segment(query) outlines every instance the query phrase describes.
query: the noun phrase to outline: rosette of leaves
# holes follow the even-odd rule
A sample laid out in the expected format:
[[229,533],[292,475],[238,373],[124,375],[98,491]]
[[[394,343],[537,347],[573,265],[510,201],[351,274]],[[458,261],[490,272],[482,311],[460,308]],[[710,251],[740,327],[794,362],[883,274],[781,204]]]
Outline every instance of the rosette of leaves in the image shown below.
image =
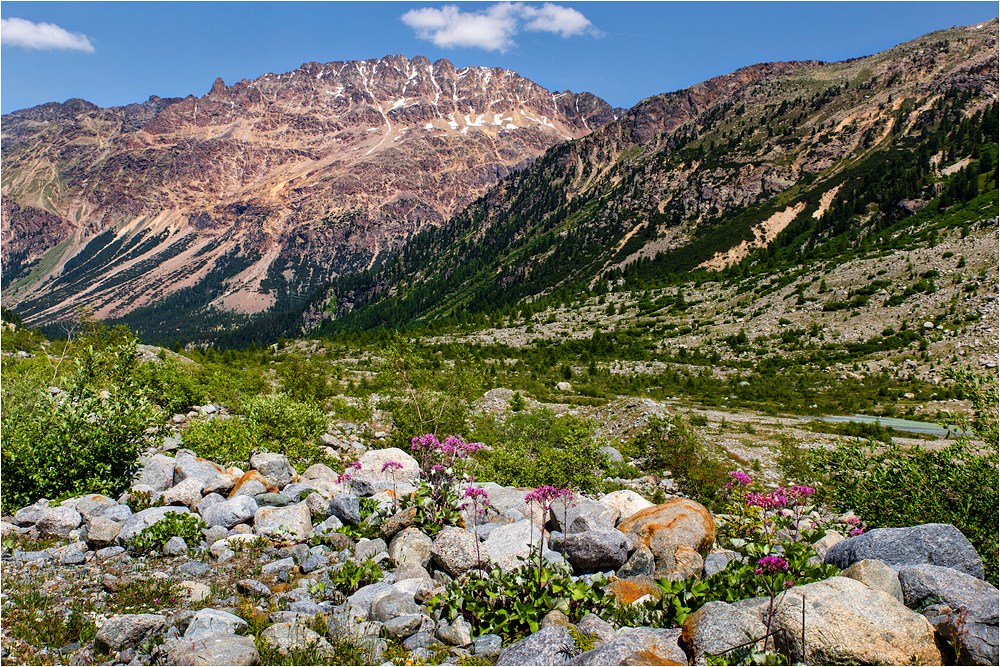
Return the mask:
[[539,577],[536,564],[527,562],[509,573],[494,565],[483,573],[476,569],[448,583],[444,591],[430,600],[431,611],[440,611],[441,617],[451,621],[461,615],[471,624],[476,636],[492,633],[502,636],[506,643],[537,631],[544,616],[552,610],[562,611],[574,622],[579,621],[586,613],[600,611],[605,599],[603,582],[595,582],[592,586],[585,581],[572,579],[572,570],[564,564],[543,564]]
[[451,483],[430,481],[432,482],[421,482],[416,491],[409,500],[403,503],[404,507],[412,506],[416,508],[415,525],[432,537],[436,535],[446,526],[459,524],[462,518],[459,508],[459,497]]
[[190,549],[199,545],[202,539],[202,530],[208,526],[198,515],[187,513],[167,512],[162,519],[140,531],[135,537],[130,540],[129,546],[137,552],[146,553],[156,550],[161,551],[168,540],[175,536],[181,537]]

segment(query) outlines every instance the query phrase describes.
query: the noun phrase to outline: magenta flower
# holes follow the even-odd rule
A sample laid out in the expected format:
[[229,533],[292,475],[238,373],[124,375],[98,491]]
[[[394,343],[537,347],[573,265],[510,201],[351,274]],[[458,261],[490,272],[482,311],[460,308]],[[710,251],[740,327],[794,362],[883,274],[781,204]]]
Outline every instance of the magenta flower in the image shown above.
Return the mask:
[[728,474],[741,486],[747,486],[751,484],[752,480],[748,474],[742,471],[733,471]]
[[402,463],[395,461],[386,461],[382,466],[381,471],[385,472],[389,470],[393,471],[402,469],[404,467]]
[[475,452],[485,448],[485,444],[481,443],[464,443],[461,448],[468,454],[476,453]]
[[859,527],[856,527],[850,531],[849,535],[853,537],[854,536],[858,536],[864,533],[863,529]]
[[362,464],[358,461],[354,461],[349,467],[356,470],[360,470],[362,468]]
[[465,489],[464,498],[477,499],[482,499],[482,502],[488,502],[488,493],[485,489],[470,486]]
[[860,518],[855,516],[850,516],[846,521],[847,524],[857,526],[861,524],[861,520]]
[[789,565],[785,559],[777,556],[766,556],[758,560],[757,567],[754,571],[756,575],[773,574],[784,572],[788,572]]
[[439,464],[435,464],[431,467],[431,471],[434,473],[438,473],[442,472],[446,469],[443,465]]
[[788,502],[788,498],[784,493],[784,489],[780,488],[774,491],[766,493],[758,492],[750,492],[746,494],[746,503],[750,506],[757,506],[766,509],[776,509],[786,506]]
[[812,487],[798,485],[800,486],[793,486],[786,491],[786,494],[797,500],[803,500],[816,493],[816,489]]

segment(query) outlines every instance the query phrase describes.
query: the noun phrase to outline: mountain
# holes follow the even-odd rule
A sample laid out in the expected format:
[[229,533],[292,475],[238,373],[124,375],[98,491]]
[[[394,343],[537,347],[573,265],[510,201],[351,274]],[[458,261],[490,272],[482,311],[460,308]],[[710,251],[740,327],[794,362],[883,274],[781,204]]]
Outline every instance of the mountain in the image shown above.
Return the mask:
[[525,166],[555,144],[580,137],[615,118],[617,111],[592,94],[553,93],[509,70],[474,67],[456,69],[449,61],[391,56],[377,60],[305,64],[295,71],[227,85],[219,79],[205,96],[170,99],[152,97],[145,103],[104,109],[82,100],[47,104],[2,116],[2,251],[4,304],[16,307],[30,325],[71,317],[85,303],[101,318],[128,317],[145,332],[196,331],[242,320],[239,314],[285,311],[334,277],[371,267],[423,229],[440,225],[510,173]]
[[336,280],[323,300],[310,309],[311,320],[333,317],[332,328],[355,329],[465,317],[469,314],[516,309],[539,299],[619,287],[634,288],[680,280],[691,272],[744,271],[773,260],[792,263],[877,242],[931,201],[941,208],[977,195],[980,177],[996,164],[997,122],[997,20],[980,25],[936,32],[879,54],[838,63],[796,62],[754,65],[677,92],[649,98],[585,138],[558,145],[526,169],[509,176],[446,225],[416,237],[403,251],[379,269]]

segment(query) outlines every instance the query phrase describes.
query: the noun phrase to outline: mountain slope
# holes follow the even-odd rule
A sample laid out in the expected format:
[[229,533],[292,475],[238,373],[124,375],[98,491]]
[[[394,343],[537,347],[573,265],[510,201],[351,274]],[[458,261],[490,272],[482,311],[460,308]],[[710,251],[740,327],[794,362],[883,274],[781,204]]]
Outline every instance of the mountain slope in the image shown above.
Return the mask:
[[553,144],[584,135],[615,117],[615,110],[591,94],[552,93],[510,71],[475,67],[456,69],[450,62],[392,56],[380,60],[305,64],[297,70],[227,86],[219,79],[206,96],[149,101],[105,110],[82,100],[48,104],[3,116],[2,207],[4,303],[16,306],[30,324],[49,322],[71,315],[75,307],[87,303],[100,317],[117,317],[148,306],[143,324],[152,330],[170,330],[179,318],[207,324],[227,313],[258,313],[272,307],[286,308],[332,277],[366,268],[425,227],[440,225],[507,174],[539,156]]
[[997,26],[997,21],[934,33],[879,54],[840,63],[797,62],[756,65],[678,92],[650,98],[586,138],[557,146],[526,170],[513,174],[441,229],[419,236],[381,270],[334,282],[324,308],[336,314],[338,328],[366,328],[404,321],[425,321],[512,307],[540,296],[669,279],[696,269],[717,270],[736,263],[759,248],[807,253],[825,244],[855,243],[911,214],[936,195],[962,164],[980,165],[979,154],[996,144]]

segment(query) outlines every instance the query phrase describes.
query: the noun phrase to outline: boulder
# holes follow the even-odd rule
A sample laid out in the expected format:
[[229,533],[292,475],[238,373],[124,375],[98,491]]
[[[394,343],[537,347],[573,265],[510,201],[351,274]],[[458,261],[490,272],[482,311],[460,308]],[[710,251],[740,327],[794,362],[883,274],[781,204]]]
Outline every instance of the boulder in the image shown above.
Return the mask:
[[250,470],[237,479],[228,495],[230,499],[240,495],[253,497],[265,493],[276,493],[279,491],[278,487],[272,484],[256,470]]
[[337,484],[338,473],[325,464],[317,463],[312,465],[302,473],[301,478],[302,482],[321,481],[325,481],[333,484]]
[[624,534],[612,528],[599,531],[595,530],[565,535],[552,540],[552,548],[562,552],[576,571],[619,569],[628,559],[628,540]]
[[593,613],[588,613],[582,617],[576,625],[577,630],[584,635],[589,635],[593,637],[597,646],[601,645],[613,639],[616,634],[615,628],[609,623]]
[[470,532],[463,529],[452,527],[445,527],[434,540],[431,550],[431,554],[436,565],[453,577],[458,577],[477,565],[477,557],[486,558],[484,548],[480,545],[478,557],[477,550],[478,538]]
[[196,612],[184,633],[184,638],[193,639],[221,634],[238,634],[247,629],[248,625],[246,621],[240,617],[225,611],[208,608],[203,608]]
[[729,563],[740,558],[740,553],[730,550],[721,549],[714,550],[705,557],[704,561],[703,576],[707,578],[725,570]]
[[[776,649],[790,656],[792,661],[810,664],[890,664],[899,665],[922,664],[942,664],[942,655],[935,641],[934,629],[924,617],[906,607],[889,594],[875,590],[853,579],[836,576],[826,580],[788,589],[776,604],[771,630],[775,633]],[[765,621],[768,602],[764,599],[757,607]],[[805,648],[802,644],[803,629],[803,599],[805,603]]]
[[687,657],[678,642],[682,631],[678,629],[662,629],[641,627],[635,628],[628,627],[621,630],[614,638],[598,647],[572,658],[567,664],[592,666],[609,665],[688,665]]
[[433,544],[431,538],[416,528],[406,528],[395,535],[389,544],[388,551],[390,558],[395,566],[407,563],[415,563],[426,568],[431,558]]
[[[686,619],[682,627],[682,640],[692,654],[696,665],[705,665],[707,656],[719,656],[734,648],[744,646],[755,639],[762,638],[767,634],[767,627],[756,610],[737,607],[718,600],[707,603]],[[762,648],[763,640],[755,648]]]
[[499,666],[509,666],[532,665],[542,666],[557,665],[568,665],[576,650],[575,642],[565,627],[547,627],[509,646],[501,651],[496,663]]
[[533,553],[537,554],[538,547],[542,534],[538,527],[532,525],[530,520],[526,519],[512,524],[501,526],[492,531],[489,536],[481,545],[483,555],[506,571],[516,570],[522,563],[522,558],[529,558]]
[[148,527],[153,525],[161,520],[169,513],[187,514],[190,513],[187,507],[179,506],[160,506],[146,509],[132,515],[124,523],[116,539],[118,543],[124,545],[143,530]]
[[16,511],[10,521],[15,525],[23,527],[34,526],[41,517],[43,513],[49,506],[47,500],[43,499],[31,505],[22,508]]
[[265,452],[252,455],[250,461],[250,467],[256,470],[266,479],[268,483],[280,489],[297,479],[297,474],[285,455]]
[[59,506],[45,508],[38,517],[35,527],[43,537],[57,537],[65,539],[69,537],[71,532],[80,526],[82,519],[81,514],[75,509],[71,507]]
[[861,535],[848,538],[832,546],[825,557],[825,562],[844,569],[861,560],[868,559],[879,560],[891,566],[902,566],[926,564],[948,567],[984,579],[983,563],[975,549],[964,535],[955,527],[949,524],[924,524],[910,527],[873,529]]
[[164,658],[162,662],[169,665],[208,665],[231,666],[254,666],[260,664],[260,656],[252,637],[225,634],[220,634],[192,639],[183,638],[168,641],[159,649]]
[[343,607],[347,612],[347,617],[352,620],[366,621],[370,619],[373,603],[382,597],[394,592],[393,586],[382,581],[362,587],[346,599]]
[[228,529],[251,520],[259,509],[254,498],[247,496],[236,496],[201,509],[201,516],[208,526],[222,526]]
[[171,487],[175,482],[175,458],[160,454],[155,454],[147,457],[140,457],[139,462],[141,466],[136,477],[134,484],[148,486],[155,492],[161,492]]
[[832,530],[826,530],[824,536],[812,544],[812,546],[819,559],[824,559],[832,546],[847,539],[843,535],[836,531]]
[[557,499],[550,508],[550,520],[559,532],[568,533],[581,532],[591,530],[613,530],[618,516],[618,512],[602,503],[582,497],[577,497],[569,501],[563,498]]
[[329,507],[329,514],[336,517],[346,525],[355,525],[361,522],[359,498],[353,494],[346,493],[335,496],[330,502]]
[[650,576],[654,574],[656,565],[655,558],[650,550],[644,546],[634,551],[625,564],[620,567],[617,572],[617,576],[624,579],[626,578],[644,576]]
[[416,604],[412,595],[394,589],[394,590],[374,601],[371,608],[370,618],[381,623],[385,623],[394,618],[406,615],[420,614],[422,610]]
[[498,657],[502,649],[502,638],[494,634],[487,634],[476,637],[473,641],[473,654],[486,660]]
[[[387,448],[365,452],[358,460],[362,468],[352,473],[353,480],[371,483],[388,483],[391,487],[391,483],[412,483],[416,484],[420,476],[420,467],[418,462],[409,454],[398,448]],[[396,462],[402,464],[402,468],[394,470],[381,470],[387,462]]]
[[283,655],[289,655],[296,651],[313,650],[323,655],[332,655],[334,651],[329,642],[321,636],[301,623],[281,622],[269,626],[260,633],[260,639],[272,647],[279,653]]
[[463,647],[472,644],[472,632],[473,628],[463,616],[460,615],[450,622],[442,620],[439,624],[436,634],[436,637],[448,645]]
[[205,485],[213,481],[217,476],[226,472],[224,468],[215,463],[196,456],[185,450],[181,450],[174,459],[174,467],[173,484],[177,484],[189,478],[197,478]]
[[306,541],[312,534],[311,513],[304,502],[286,507],[265,507],[258,509],[254,516],[254,532],[274,540],[294,543]]
[[96,649],[105,653],[109,653],[131,647],[160,635],[167,630],[167,618],[157,614],[125,614],[108,618],[97,632],[94,643]]
[[397,511],[382,522],[380,529],[381,537],[386,540],[390,540],[397,533],[414,525],[416,518],[417,510],[416,506]]
[[424,616],[420,614],[410,614],[392,618],[386,621],[383,626],[383,630],[388,638],[396,640],[403,640],[413,635],[419,631],[422,626],[424,620]]
[[102,516],[111,509],[119,507],[118,503],[114,500],[106,496],[99,494],[92,494],[67,500],[61,503],[61,507],[71,507],[80,513],[84,524],[98,516]]
[[674,577],[700,576],[703,566],[702,554],[707,554],[715,538],[714,520],[709,512],[703,505],[685,498],[674,498],[663,504],[641,510],[619,524],[618,530],[627,535],[638,545],[644,546],[652,552],[655,559],[657,576]]
[[218,494],[222,496],[227,496],[232,489],[236,482],[242,474],[234,476],[233,471],[239,471],[236,469],[231,469],[218,475],[206,484],[202,492],[206,495],[214,493]]
[[616,491],[606,494],[599,499],[599,502],[618,512],[619,516],[619,522],[625,520],[640,511],[653,506],[652,503],[634,491],[625,489]]
[[955,569],[925,564],[901,568],[898,573],[904,601],[910,608],[923,608],[923,614],[956,651],[960,664],[985,665],[1000,665],[998,649],[998,608],[1000,604],[1000,591],[989,583]]
[[870,559],[866,559],[857,562],[841,572],[839,575],[857,580],[875,590],[880,590],[894,596],[898,601],[903,602],[903,597],[899,577],[893,569],[881,561]]
[[95,517],[89,523],[87,529],[87,542],[92,548],[99,549],[113,545],[123,526],[122,523],[101,517]]
[[166,490],[161,494],[161,503],[164,505],[182,505],[187,507],[192,510],[197,509],[202,498],[202,492],[205,485],[203,481],[196,477],[190,477]]

